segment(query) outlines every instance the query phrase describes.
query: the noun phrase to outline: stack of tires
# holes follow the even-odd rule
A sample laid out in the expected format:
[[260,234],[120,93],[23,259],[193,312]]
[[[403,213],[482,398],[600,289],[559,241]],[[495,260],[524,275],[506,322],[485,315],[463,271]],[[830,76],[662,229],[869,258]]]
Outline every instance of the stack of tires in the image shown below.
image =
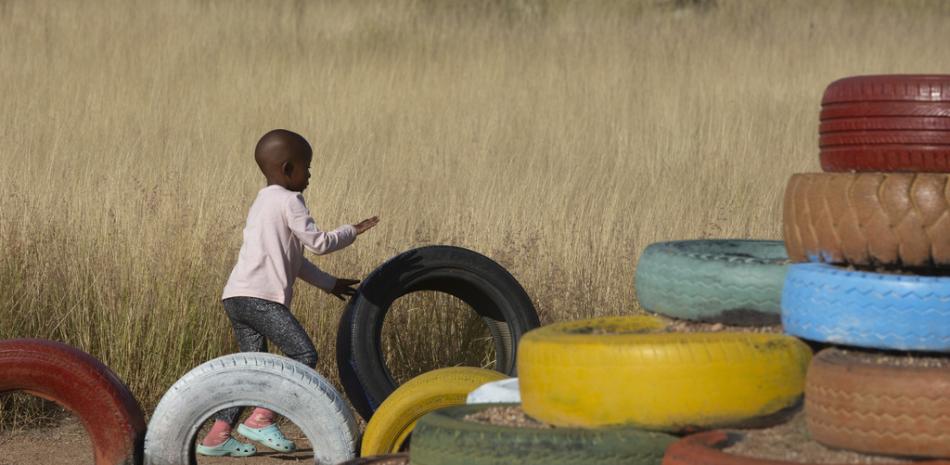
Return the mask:
[[[542,421],[547,428],[478,423],[473,418],[497,406],[473,405],[436,410],[422,417],[416,426],[410,454],[412,465],[581,464],[750,465],[786,463],[735,455],[721,450],[743,438],[715,428],[769,426],[798,408],[804,391],[806,423],[812,438],[829,446],[866,453],[923,457],[950,457],[950,224],[950,76],[871,76],[837,80],[825,92],[821,122],[821,160],[826,173],[793,175],[785,193],[785,241],[683,241],[653,244],[644,251],[637,269],[637,294],[643,307],[666,317],[696,321],[695,328],[784,324],[787,335],[756,331],[676,333],[663,320],[648,316],[603,318],[550,325],[527,333],[518,348],[521,409],[530,418]],[[819,346],[838,344],[813,357],[810,347],[794,335]],[[673,435],[709,429],[680,439]]]
[[[494,424],[472,419],[509,405],[478,404],[439,409],[422,417],[414,429],[410,456],[412,465],[591,464],[659,465],[679,434],[701,429],[761,424],[800,404],[811,350],[798,339],[785,335],[748,332],[672,333],[667,322],[651,315],[601,318],[548,325],[525,334],[517,350],[521,409],[530,421],[522,422],[516,417]],[[645,252],[638,273],[638,293],[664,314],[701,321],[750,325],[778,323],[786,259],[783,244],[766,241],[686,241],[654,245]]]
[[[692,240],[651,244],[644,251],[637,266],[636,285],[637,295],[642,308],[666,317],[693,322],[696,328],[728,329],[732,332],[708,334],[700,333],[671,335],[683,341],[684,348],[690,337],[710,340],[715,337],[732,340],[732,345],[693,343],[693,349],[701,351],[688,359],[693,365],[687,372],[675,373],[677,366],[667,363],[675,379],[689,380],[687,388],[699,406],[679,400],[670,411],[681,406],[694,414],[703,408],[719,410],[708,414],[718,421],[691,421],[689,430],[711,430],[688,436],[670,445],[663,457],[663,465],[763,464],[763,460],[730,454],[719,450],[742,440],[742,436],[716,429],[731,427],[765,427],[781,422],[799,407],[811,349],[793,337],[769,332],[780,332],[782,291],[788,269],[788,257],[782,241],[740,240]],[[747,384],[763,390],[757,392],[736,390],[736,384]],[[723,392],[734,393],[737,397],[727,400],[713,397]],[[780,386],[788,390],[781,395],[766,390]],[[671,388],[660,383],[664,393]]]
[[782,297],[782,320],[787,333],[812,341],[839,346],[826,349],[815,357],[808,372],[805,407],[808,430],[815,439],[829,446],[870,453],[950,458],[950,231],[950,76],[897,75],[851,77],[834,82],[827,87],[822,103],[820,137],[822,173],[793,175],[785,191],[784,232],[789,255],[796,264],[790,266]]

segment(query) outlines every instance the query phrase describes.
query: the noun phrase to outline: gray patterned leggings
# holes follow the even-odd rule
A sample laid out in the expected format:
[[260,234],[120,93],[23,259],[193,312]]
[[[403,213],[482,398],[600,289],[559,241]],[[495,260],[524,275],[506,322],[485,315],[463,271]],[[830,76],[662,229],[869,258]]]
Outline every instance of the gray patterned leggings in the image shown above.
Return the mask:
[[[307,333],[287,307],[276,302],[250,297],[234,297],[223,300],[223,305],[233,327],[241,352],[267,352],[267,340],[272,341],[285,355],[312,368],[316,366],[318,358],[316,350]],[[233,407],[218,412],[214,419],[227,421],[233,428],[245,407]]]

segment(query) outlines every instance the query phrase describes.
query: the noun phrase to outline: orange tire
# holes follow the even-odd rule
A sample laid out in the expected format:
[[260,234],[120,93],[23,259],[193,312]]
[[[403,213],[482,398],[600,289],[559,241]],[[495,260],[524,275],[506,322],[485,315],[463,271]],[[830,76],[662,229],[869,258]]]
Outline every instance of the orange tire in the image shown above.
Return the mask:
[[826,349],[813,358],[807,375],[805,408],[807,428],[814,439],[829,446],[879,454],[923,456],[950,458],[950,359],[943,357],[916,357],[880,356],[867,352]]

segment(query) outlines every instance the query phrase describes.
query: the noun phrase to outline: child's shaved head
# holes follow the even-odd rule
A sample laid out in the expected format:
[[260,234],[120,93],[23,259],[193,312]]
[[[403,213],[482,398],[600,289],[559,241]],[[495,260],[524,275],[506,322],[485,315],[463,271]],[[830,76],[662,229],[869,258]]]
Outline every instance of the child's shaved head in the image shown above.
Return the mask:
[[300,191],[306,188],[309,176],[309,168],[313,153],[310,144],[300,134],[284,129],[275,129],[263,135],[255,147],[255,160],[268,181],[268,185],[277,184],[291,190]]
[[260,138],[255,149],[255,160],[265,176],[275,168],[279,169],[283,163],[290,161],[300,155],[308,156],[312,155],[312,148],[305,138],[294,132],[283,129],[276,129],[270,131]]

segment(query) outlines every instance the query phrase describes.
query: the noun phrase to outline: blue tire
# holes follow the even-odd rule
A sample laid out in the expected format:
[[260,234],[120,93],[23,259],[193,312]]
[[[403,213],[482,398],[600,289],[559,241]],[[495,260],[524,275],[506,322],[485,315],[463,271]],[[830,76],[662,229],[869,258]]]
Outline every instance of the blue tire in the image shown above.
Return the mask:
[[758,240],[686,240],[651,244],[642,253],[637,266],[635,282],[637,296],[641,306],[650,311],[673,318],[747,326],[775,325],[780,322],[780,299],[786,271],[787,255],[783,242]]
[[859,347],[893,350],[950,352],[950,278],[861,272],[825,264],[809,263],[790,265],[782,295],[782,322],[787,333],[807,340]]

